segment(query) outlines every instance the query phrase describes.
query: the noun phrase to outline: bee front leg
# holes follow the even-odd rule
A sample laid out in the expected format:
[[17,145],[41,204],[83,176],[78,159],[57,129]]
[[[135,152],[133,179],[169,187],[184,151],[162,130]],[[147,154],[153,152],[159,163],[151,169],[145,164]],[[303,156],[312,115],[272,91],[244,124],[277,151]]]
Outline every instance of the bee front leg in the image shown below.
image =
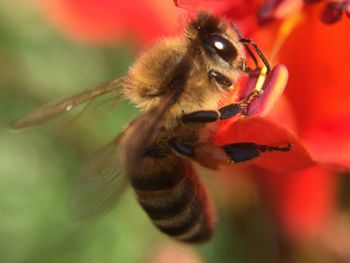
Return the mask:
[[213,111],[198,111],[183,115],[182,120],[186,123],[205,123],[214,122],[218,120],[222,120],[230,118],[242,112],[243,108],[244,109],[240,103],[236,103],[238,104],[231,104],[221,108],[217,111],[211,110]]
[[229,165],[229,164],[241,162],[248,161],[257,157],[266,152],[271,152],[275,151],[286,152],[291,150],[292,146],[289,142],[286,147],[263,145],[247,142],[228,144],[221,146],[217,146],[210,143],[202,143],[197,145],[191,146],[186,144],[182,142],[179,139],[175,138],[169,141],[169,144],[176,153],[180,155],[191,159],[203,166],[210,169],[216,170],[223,166]]
[[237,103],[230,104],[221,108],[217,111],[212,110],[210,111],[198,111],[183,115],[182,119],[184,123],[205,123],[214,122],[218,120],[225,120],[233,117],[239,114],[246,115],[248,107],[253,100],[257,97],[261,95],[261,92],[255,90],[249,94],[246,98]]

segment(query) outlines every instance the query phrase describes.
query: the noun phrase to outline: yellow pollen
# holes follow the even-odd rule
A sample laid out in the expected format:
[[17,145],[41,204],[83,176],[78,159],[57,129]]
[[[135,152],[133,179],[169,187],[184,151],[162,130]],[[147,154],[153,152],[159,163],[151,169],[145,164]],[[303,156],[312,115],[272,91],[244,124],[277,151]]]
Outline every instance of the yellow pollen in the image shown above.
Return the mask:
[[255,86],[255,90],[259,92],[260,93],[264,92],[263,91],[262,88],[265,81],[267,69],[264,65],[261,69],[258,79]]

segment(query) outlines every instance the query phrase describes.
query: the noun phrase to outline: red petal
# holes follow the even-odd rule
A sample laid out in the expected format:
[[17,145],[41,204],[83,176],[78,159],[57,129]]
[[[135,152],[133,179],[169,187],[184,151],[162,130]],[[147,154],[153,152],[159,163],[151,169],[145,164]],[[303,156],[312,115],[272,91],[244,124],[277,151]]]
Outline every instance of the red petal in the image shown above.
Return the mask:
[[165,34],[172,33],[176,30],[177,24],[177,17],[181,10],[175,7],[171,1],[157,0],[151,2],[143,0],[137,1],[111,0],[102,0],[98,1],[92,0],[63,0],[57,1],[45,0],[41,0],[45,15],[56,24],[59,28],[73,37],[79,40],[95,43],[113,43],[129,37],[136,38],[143,41],[148,42]]
[[259,11],[259,20],[260,24],[263,24],[267,22],[272,20],[274,18],[283,18],[297,11],[302,8],[302,3],[301,1],[289,0],[282,0],[284,1],[276,0],[265,0],[262,4]]
[[276,123],[279,123],[290,130],[295,131],[296,129],[296,125],[297,121],[295,118],[295,116],[289,101],[287,100],[285,96],[282,96],[276,104],[272,111],[267,117],[269,119]]
[[286,232],[291,236],[297,239],[314,238],[318,238],[322,233],[325,228],[331,221],[336,209],[336,189],[338,177],[326,170],[316,165],[312,167],[284,176],[273,174],[267,174],[263,176],[259,176],[260,181],[263,185],[266,194],[282,224]]
[[203,0],[174,0],[174,3],[177,7],[185,9],[188,12],[196,12],[200,10],[206,10],[217,14],[222,13],[232,5],[233,4],[229,1]]
[[304,131],[313,126],[313,123],[318,123],[325,119],[337,118],[338,115],[350,115],[350,104],[348,101],[350,94],[350,76],[349,71],[350,49],[348,48],[349,36],[349,21],[343,19],[332,26],[324,25],[319,19],[319,9],[311,7],[305,18],[290,36],[281,48],[280,59],[288,68],[290,77],[286,94],[292,105],[296,114],[296,118],[299,123],[299,130]]
[[259,144],[278,146],[286,146],[288,142],[293,145],[292,150],[288,152],[279,152],[263,153],[260,157],[244,163],[249,164],[253,164],[259,167],[278,173],[289,173],[309,166],[314,163],[306,150],[303,146],[299,139],[286,129],[277,125],[271,121],[260,117],[248,117],[250,118],[240,119],[234,122],[227,122],[220,126],[215,139],[215,144],[220,145],[238,142],[253,142]]
[[313,157],[319,162],[335,164],[350,169],[350,115],[345,117],[340,117],[336,119],[325,120],[314,126],[313,129],[310,129],[303,134],[303,140]]

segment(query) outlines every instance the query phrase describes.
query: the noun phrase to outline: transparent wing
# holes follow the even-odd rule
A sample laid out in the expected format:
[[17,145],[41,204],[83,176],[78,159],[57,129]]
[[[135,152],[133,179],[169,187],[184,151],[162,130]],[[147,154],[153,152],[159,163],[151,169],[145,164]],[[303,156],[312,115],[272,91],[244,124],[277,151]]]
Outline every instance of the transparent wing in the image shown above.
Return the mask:
[[121,158],[122,150],[120,144],[121,139],[123,134],[121,134],[109,144],[99,151],[84,167],[74,183],[70,200],[70,213],[75,219],[82,220],[92,218],[113,208],[128,185],[128,180]]
[[92,99],[75,107],[71,111],[64,112],[56,117],[50,119],[45,122],[42,126],[51,134],[58,136],[80,136],[85,134],[87,130],[93,130],[98,129],[103,121],[114,113],[115,109],[120,110],[116,105],[120,106],[120,103],[124,97],[120,94],[115,94],[115,92],[111,92]]
[[86,104],[83,108],[87,109],[89,104],[96,98],[108,94],[115,94],[117,99],[120,95],[119,93],[121,85],[121,78],[118,78],[88,90],[82,92],[60,101],[50,104],[44,106],[30,113],[26,116],[13,124],[11,129],[17,130],[40,125],[50,120],[59,116],[63,113],[74,109],[85,104]]
[[128,179],[127,174],[138,174],[136,167],[143,157],[143,152],[148,145],[153,142],[162,126],[160,121],[169,107],[174,104],[180,94],[177,90],[167,93],[157,107],[156,107],[134,119],[124,131],[124,132],[101,150],[85,167],[73,186],[70,208],[72,216],[77,219],[85,219],[94,217],[107,211],[114,207],[122,193],[128,184]]

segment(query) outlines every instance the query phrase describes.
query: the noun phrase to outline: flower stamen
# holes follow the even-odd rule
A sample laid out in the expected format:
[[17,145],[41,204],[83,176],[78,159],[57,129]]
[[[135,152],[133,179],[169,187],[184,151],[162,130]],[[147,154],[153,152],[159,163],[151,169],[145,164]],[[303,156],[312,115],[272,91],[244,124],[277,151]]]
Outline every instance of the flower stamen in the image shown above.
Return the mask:
[[304,0],[305,5],[306,4],[313,4],[318,3],[322,1],[324,2],[324,7],[322,11],[321,10],[320,18],[323,23],[330,25],[340,20],[344,12],[350,19],[350,1],[348,0]]
[[295,13],[284,20],[279,28],[278,34],[270,55],[270,61],[273,61],[277,55],[281,48],[283,44],[288,37],[293,31],[296,26],[301,23],[304,18],[304,14],[300,12],[295,12]]

